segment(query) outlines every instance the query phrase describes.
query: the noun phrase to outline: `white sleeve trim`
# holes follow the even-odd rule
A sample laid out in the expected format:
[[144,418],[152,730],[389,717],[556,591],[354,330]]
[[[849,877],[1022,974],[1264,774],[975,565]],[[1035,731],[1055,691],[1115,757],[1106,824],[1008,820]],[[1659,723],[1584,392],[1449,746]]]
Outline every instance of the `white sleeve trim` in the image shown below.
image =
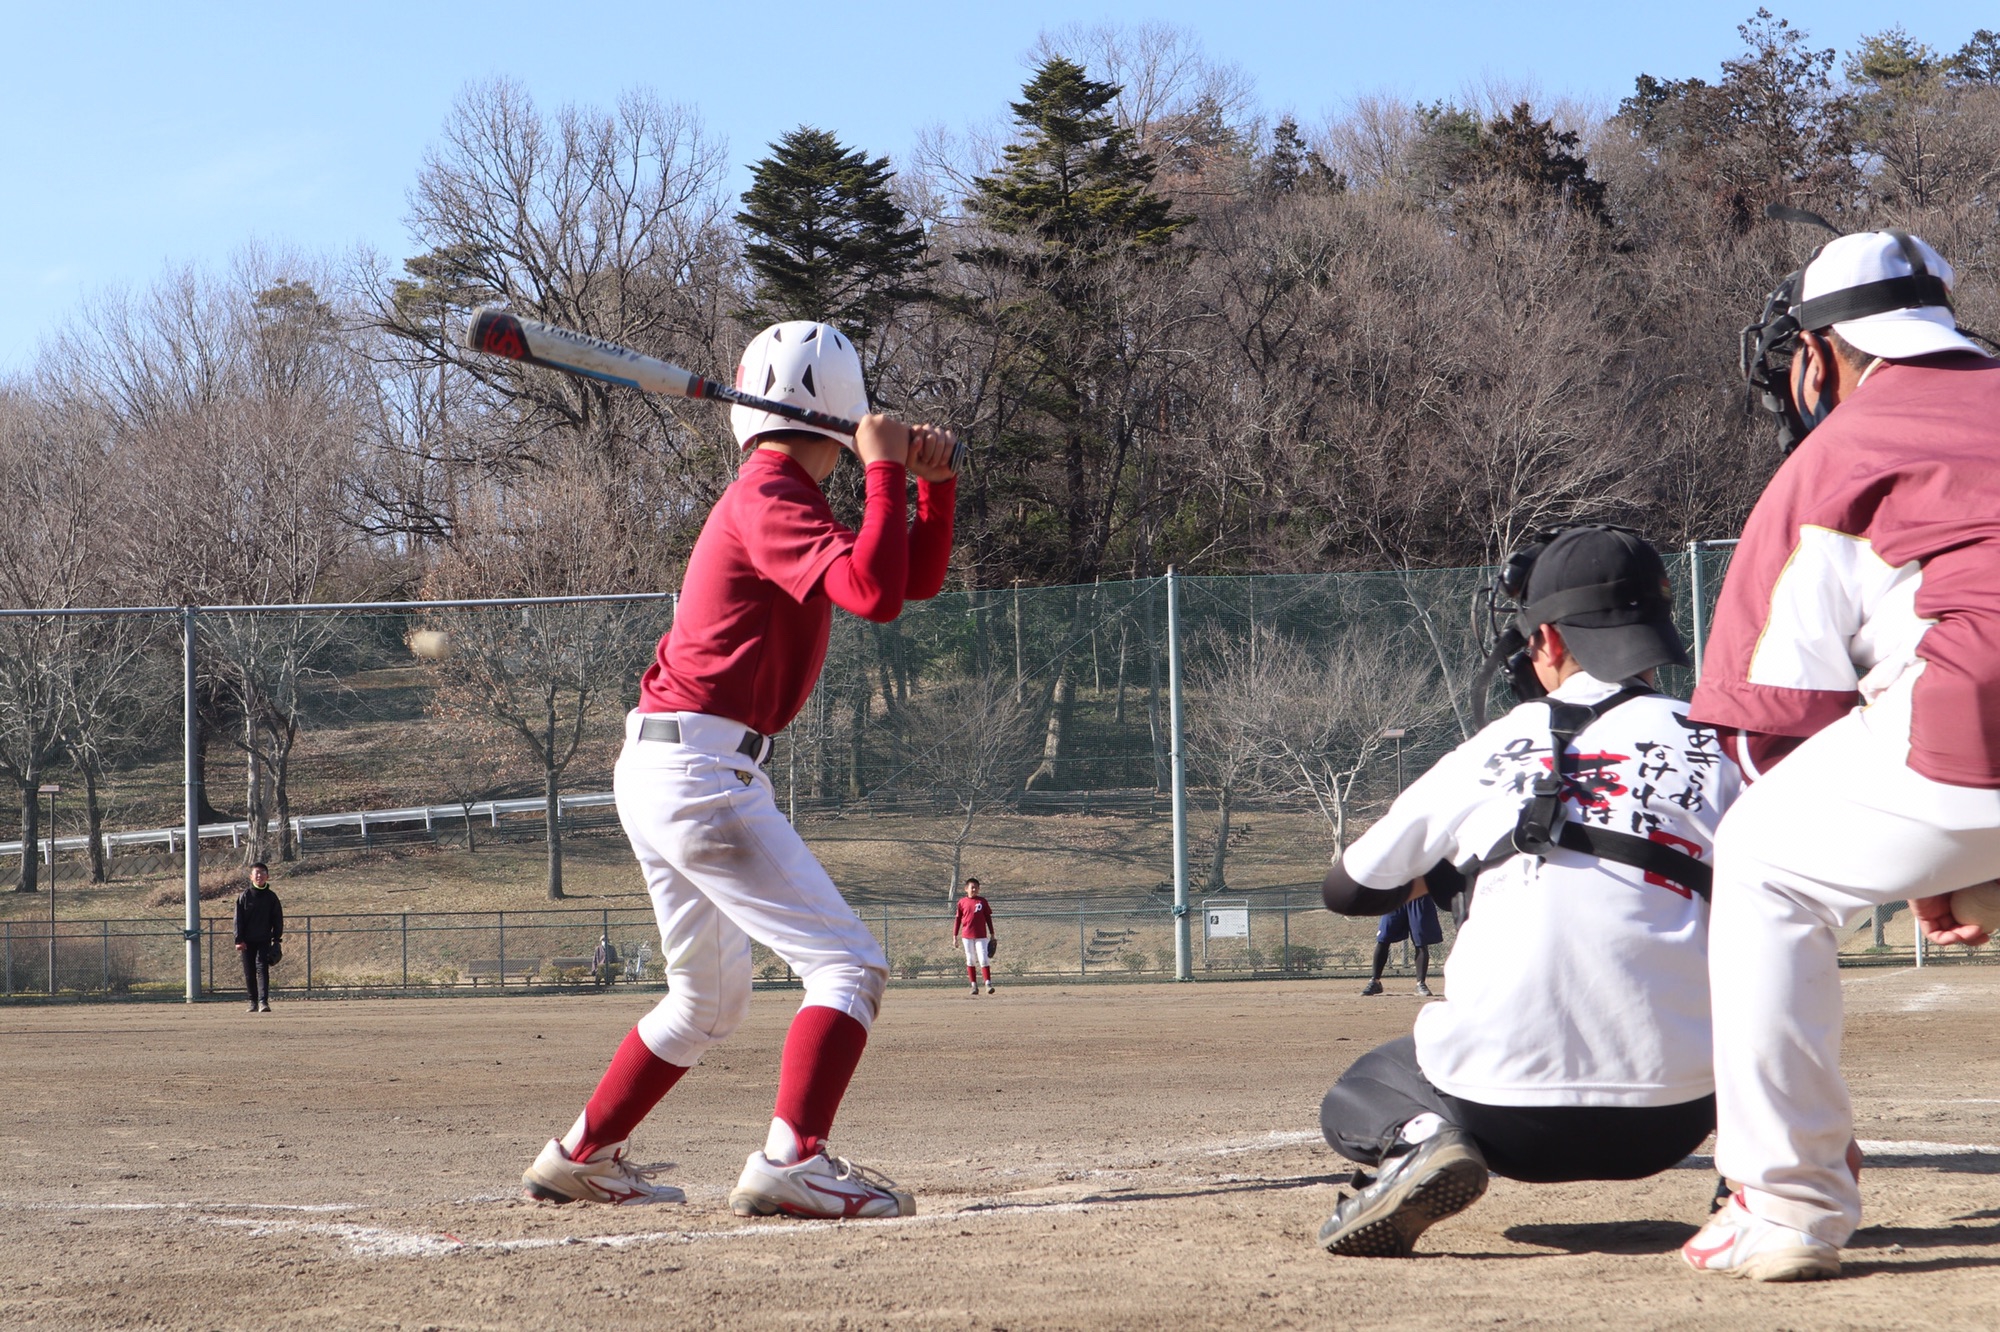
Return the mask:
[[1802,525],[1792,554],[1773,585],[1766,623],[1754,648],[1746,678],[1750,684],[1844,693],[1857,689],[1861,673],[1889,657],[1911,651],[1930,623],[1916,616],[1913,602],[1922,567],[1914,561],[1899,567],[1890,566],[1875,553],[1869,539],[1819,526]]

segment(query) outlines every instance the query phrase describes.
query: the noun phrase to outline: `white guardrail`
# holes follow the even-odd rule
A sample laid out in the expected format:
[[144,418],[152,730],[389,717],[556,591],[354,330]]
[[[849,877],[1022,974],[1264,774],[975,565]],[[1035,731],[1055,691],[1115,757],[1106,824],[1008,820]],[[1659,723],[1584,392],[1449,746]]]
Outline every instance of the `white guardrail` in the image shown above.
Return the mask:
[[[421,822],[428,832],[437,821],[465,822],[469,818],[486,820],[495,827],[501,815],[542,812],[546,806],[542,796],[516,799],[477,802],[468,807],[460,803],[327,814],[294,816],[290,821],[295,837],[302,839],[308,831],[352,828],[365,837],[371,825],[406,825]],[[185,845],[183,827],[103,833],[107,851],[159,845],[172,855]],[[197,831],[200,841],[227,839],[237,847],[249,833],[248,821],[202,824]],[[559,815],[574,809],[599,808],[615,804],[612,792],[558,796]],[[55,838],[57,852],[87,850],[87,836],[78,834]],[[0,856],[18,856],[23,848],[19,839],[0,844]],[[37,838],[37,847],[45,863],[49,854],[48,838]],[[276,820],[266,824],[271,836],[276,834]]]

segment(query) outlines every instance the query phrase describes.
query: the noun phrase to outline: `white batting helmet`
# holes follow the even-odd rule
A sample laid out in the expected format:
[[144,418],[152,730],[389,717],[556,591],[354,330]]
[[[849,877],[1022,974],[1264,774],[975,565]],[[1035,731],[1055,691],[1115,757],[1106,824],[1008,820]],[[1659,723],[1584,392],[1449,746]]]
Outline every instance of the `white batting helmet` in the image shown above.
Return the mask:
[[[869,406],[859,357],[851,341],[828,324],[802,320],[777,323],[757,335],[747,346],[737,367],[735,387],[749,393],[793,403],[857,421],[868,413]],[[731,424],[739,445],[747,446],[760,434],[780,430],[802,431],[824,435],[851,447],[853,437],[751,408],[731,406]]]

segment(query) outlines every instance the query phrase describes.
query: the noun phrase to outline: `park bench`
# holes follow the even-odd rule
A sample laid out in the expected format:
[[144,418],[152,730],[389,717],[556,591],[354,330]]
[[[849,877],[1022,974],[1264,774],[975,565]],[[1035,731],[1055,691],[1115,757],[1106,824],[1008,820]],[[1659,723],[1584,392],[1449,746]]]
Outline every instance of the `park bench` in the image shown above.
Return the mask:
[[[566,980],[587,981],[594,979],[594,955],[555,957],[548,959],[543,978],[550,981]],[[613,968],[614,974],[618,968]]]
[[507,959],[504,963],[504,978],[502,974],[503,961],[497,959],[470,960],[466,965],[466,975],[474,985],[488,979],[502,981],[506,978],[517,978],[526,979],[534,977],[540,969],[540,962],[529,959]]

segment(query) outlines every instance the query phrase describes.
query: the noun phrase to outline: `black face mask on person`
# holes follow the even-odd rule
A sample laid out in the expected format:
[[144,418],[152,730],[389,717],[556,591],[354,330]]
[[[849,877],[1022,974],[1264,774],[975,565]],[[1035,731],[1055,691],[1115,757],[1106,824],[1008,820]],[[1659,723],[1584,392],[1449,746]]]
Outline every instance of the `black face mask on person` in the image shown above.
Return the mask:
[[[1908,275],[1836,290],[1808,300],[1799,300],[1806,270],[1821,252],[1817,248],[1807,264],[1787,275],[1766,299],[1759,320],[1745,327],[1740,334],[1740,367],[1755,405],[1778,418],[1780,450],[1787,456],[1830,414],[1835,405],[1831,376],[1822,375],[1820,389],[1809,403],[1799,401],[1798,351],[1801,332],[1822,332],[1835,324],[1896,310],[1928,306],[1951,308],[1950,294],[1942,278],[1930,272],[1917,245],[1905,231],[1884,229],[1896,242],[1912,271]],[[1766,206],[1767,218],[1821,227],[1837,236],[1843,234],[1823,217],[1805,210],[1774,204]]]

